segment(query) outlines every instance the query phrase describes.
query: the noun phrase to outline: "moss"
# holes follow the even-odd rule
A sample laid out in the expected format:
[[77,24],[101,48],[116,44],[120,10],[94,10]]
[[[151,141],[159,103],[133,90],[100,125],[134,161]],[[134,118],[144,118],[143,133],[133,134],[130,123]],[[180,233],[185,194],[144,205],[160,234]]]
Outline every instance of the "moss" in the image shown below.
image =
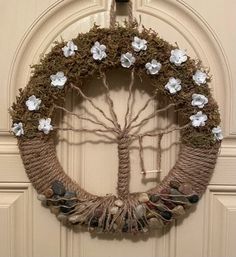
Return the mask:
[[[121,54],[131,51],[136,58],[135,67],[135,72],[141,77],[147,77],[145,64],[155,58],[162,63],[162,68],[157,76],[148,77],[150,84],[154,91],[158,90],[160,94],[166,96],[170,101],[175,102],[182,121],[189,122],[189,116],[197,112],[199,109],[191,107],[191,97],[193,93],[200,93],[205,95],[209,98],[209,102],[204,108],[204,113],[208,115],[208,120],[204,128],[198,129],[192,127],[182,131],[182,142],[188,145],[196,147],[210,147],[215,143],[212,136],[211,129],[220,123],[220,119],[218,107],[211,95],[210,89],[207,85],[201,86],[197,86],[193,83],[192,76],[195,71],[199,68],[199,64],[190,58],[182,65],[177,67],[169,62],[170,51],[175,47],[159,37],[155,31],[144,28],[139,32],[135,22],[132,26],[128,26],[122,27],[118,25],[113,29],[101,28],[95,25],[88,33],[81,33],[72,41],[78,46],[78,50],[75,55],[69,58],[65,58],[61,49],[65,44],[65,42],[56,42],[52,50],[41,59],[39,64],[32,66],[32,75],[27,85],[24,90],[20,89],[19,95],[13,104],[10,112],[12,117],[13,122],[22,122],[24,127],[25,134],[24,137],[30,138],[35,136],[39,133],[37,129],[39,118],[51,117],[54,121],[56,115],[52,108],[54,104],[63,106],[70,82],[76,85],[82,85],[85,80],[92,76],[99,76],[101,72],[120,67],[120,58]],[[101,61],[95,61],[92,57],[90,50],[96,40],[106,45],[107,58]],[[63,71],[68,79],[64,89],[58,89],[51,86],[50,75],[59,71]],[[181,79],[182,90],[173,96],[168,93],[164,88],[170,77],[175,77]],[[33,112],[28,111],[25,105],[26,100],[33,94],[42,100],[42,104],[39,111]],[[137,52],[133,52],[131,44],[135,35],[148,41],[148,47],[146,51]]]

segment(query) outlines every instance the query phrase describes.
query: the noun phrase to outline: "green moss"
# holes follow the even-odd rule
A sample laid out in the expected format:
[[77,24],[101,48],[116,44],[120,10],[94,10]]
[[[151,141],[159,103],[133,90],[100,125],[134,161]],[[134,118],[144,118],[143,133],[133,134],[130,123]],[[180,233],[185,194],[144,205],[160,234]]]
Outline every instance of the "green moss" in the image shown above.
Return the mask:
[[[136,22],[131,26],[122,27],[118,25],[113,29],[101,28],[95,25],[88,33],[81,33],[72,41],[78,46],[78,50],[75,55],[69,58],[65,58],[61,49],[65,44],[65,42],[56,42],[52,50],[41,59],[39,64],[32,66],[32,75],[27,85],[24,90],[21,89],[15,103],[13,103],[10,113],[12,117],[13,122],[22,122],[24,127],[25,134],[24,137],[34,137],[39,133],[37,129],[39,118],[51,117],[54,122],[55,116],[55,112],[53,112],[53,105],[63,105],[70,83],[77,85],[82,85],[85,80],[92,76],[99,76],[101,72],[120,67],[120,55],[129,51],[136,57],[135,68],[135,72],[141,77],[147,77],[145,64],[155,58],[162,63],[162,68],[157,76],[148,77],[150,84],[154,91],[158,90],[160,94],[166,96],[171,102],[175,102],[182,121],[189,122],[189,116],[197,112],[199,109],[191,107],[191,97],[193,93],[199,93],[203,94],[209,98],[209,103],[205,106],[203,111],[207,114],[208,120],[205,127],[199,130],[192,127],[182,131],[182,143],[196,147],[210,147],[215,144],[211,131],[212,128],[220,123],[220,118],[217,104],[215,102],[207,85],[201,86],[197,86],[193,83],[192,76],[199,66],[194,60],[190,59],[182,65],[177,67],[169,62],[170,53],[175,47],[159,37],[153,30],[144,28],[139,33]],[[96,40],[106,45],[107,58],[101,61],[95,61],[92,57],[90,50]],[[63,71],[68,80],[63,90],[51,87],[50,75],[54,74],[59,71]],[[175,95],[171,96],[164,88],[170,77],[175,77],[181,79],[182,90]],[[33,94],[42,100],[42,104],[39,111],[33,112],[28,111],[25,105],[26,100]],[[132,50],[131,43],[135,35],[148,41],[148,47],[146,51],[142,51],[137,53]]]

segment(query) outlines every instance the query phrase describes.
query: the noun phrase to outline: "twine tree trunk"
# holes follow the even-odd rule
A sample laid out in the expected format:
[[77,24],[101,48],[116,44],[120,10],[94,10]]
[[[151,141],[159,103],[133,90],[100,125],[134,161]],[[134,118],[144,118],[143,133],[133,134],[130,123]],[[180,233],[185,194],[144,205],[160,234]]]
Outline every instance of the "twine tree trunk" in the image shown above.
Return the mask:
[[130,156],[129,151],[130,141],[130,137],[126,134],[121,134],[118,138],[118,157],[119,161],[118,176],[118,185],[117,189],[118,197],[122,199],[127,198],[129,194],[129,190],[130,172]]

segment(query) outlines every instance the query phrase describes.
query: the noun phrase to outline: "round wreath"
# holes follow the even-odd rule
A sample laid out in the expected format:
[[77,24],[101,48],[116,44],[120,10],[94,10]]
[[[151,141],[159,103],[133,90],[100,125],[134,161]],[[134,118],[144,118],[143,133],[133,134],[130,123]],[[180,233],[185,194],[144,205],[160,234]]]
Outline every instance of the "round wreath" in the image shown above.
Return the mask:
[[[28,177],[39,194],[38,198],[57,215],[58,219],[69,225],[86,225],[89,229],[104,232],[145,232],[153,227],[158,228],[169,224],[177,218],[183,215],[189,207],[197,202],[207,186],[215,165],[222,135],[219,125],[220,121],[218,107],[212,96],[208,86],[209,76],[207,71],[201,66],[199,61],[194,60],[187,56],[186,52],[160,38],[154,30],[144,28],[139,32],[137,24],[123,26],[117,25],[111,28],[101,28],[95,25],[88,33],[80,34],[72,40],[67,42],[57,42],[50,52],[43,57],[39,64],[33,66],[34,70],[26,88],[21,90],[10,111],[13,121],[12,131],[17,138],[21,155]],[[119,165],[118,182],[118,195],[96,196],[85,191],[64,172],[57,158],[55,147],[55,114],[57,108],[62,109],[68,90],[76,89],[83,97],[92,102],[92,100],[84,95],[81,87],[88,77],[96,76],[106,80],[105,71],[118,68],[129,70],[132,76],[137,75],[148,80],[152,90],[153,100],[158,95],[167,98],[170,104],[160,110],[165,110],[173,105],[181,119],[181,146],[178,160],[167,176],[154,188],[146,192],[136,193],[129,193],[129,146],[132,135],[130,133],[130,124],[126,124],[125,128],[121,129],[114,115],[109,119],[114,126],[113,131],[116,136],[118,144]]]

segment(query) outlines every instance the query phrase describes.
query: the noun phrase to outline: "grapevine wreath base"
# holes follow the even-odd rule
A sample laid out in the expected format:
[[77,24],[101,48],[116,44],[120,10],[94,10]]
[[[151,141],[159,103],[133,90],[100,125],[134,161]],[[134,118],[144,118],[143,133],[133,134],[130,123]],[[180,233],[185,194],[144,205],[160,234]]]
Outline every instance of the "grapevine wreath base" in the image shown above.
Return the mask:
[[[102,232],[127,232],[132,233],[145,232],[152,228],[159,228],[169,224],[186,212],[193,204],[197,203],[207,186],[214,169],[222,137],[219,125],[220,121],[218,107],[212,97],[208,84],[209,78],[207,73],[198,61],[189,58],[184,51],[158,37],[156,32],[143,28],[140,32],[135,21],[123,27],[117,24],[109,28],[101,28],[94,26],[88,33],[80,34],[70,42],[57,42],[50,52],[35,66],[33,73],[28,84],[24,90],[20,90],[20,94],[11,109],[13,124],[12,130],[17,137],[21,155],[28,177],[39,194],[38,198],[64,223],[70,225],[85,225],[91,230]],[[68,91],[76,90],[83,98],[93,103],[91,99],[84,95],[81,88],[86,85],[86,79],[96,76],[104,81],[111,110],[112,118],[108,118],[114,126],[112,131],[117,141],[119,162],[117,196],[109,194],[103,197],[90,194],[83,189],[64,172],[57,158],[55,146],[55,140],[57,133],[56,122],[56,109],[65,110],[63,106]],[[129,147],[133,136],[130,124],[121,129],[114,114],[105,75],[108,70],[125,69],[131,77],[135,75],[149,81],[149,85],[145,85],[152,93],[154,101],[159,97],[167,99],[171,106],[175,108],[181,121],[180,139],[181,143],[179,157],[175,165],[164,179],[154,188],[146,192],[136,193],[129,193],[130,162],[129,157]],[[163,136],[164,132],[157,135]]]

